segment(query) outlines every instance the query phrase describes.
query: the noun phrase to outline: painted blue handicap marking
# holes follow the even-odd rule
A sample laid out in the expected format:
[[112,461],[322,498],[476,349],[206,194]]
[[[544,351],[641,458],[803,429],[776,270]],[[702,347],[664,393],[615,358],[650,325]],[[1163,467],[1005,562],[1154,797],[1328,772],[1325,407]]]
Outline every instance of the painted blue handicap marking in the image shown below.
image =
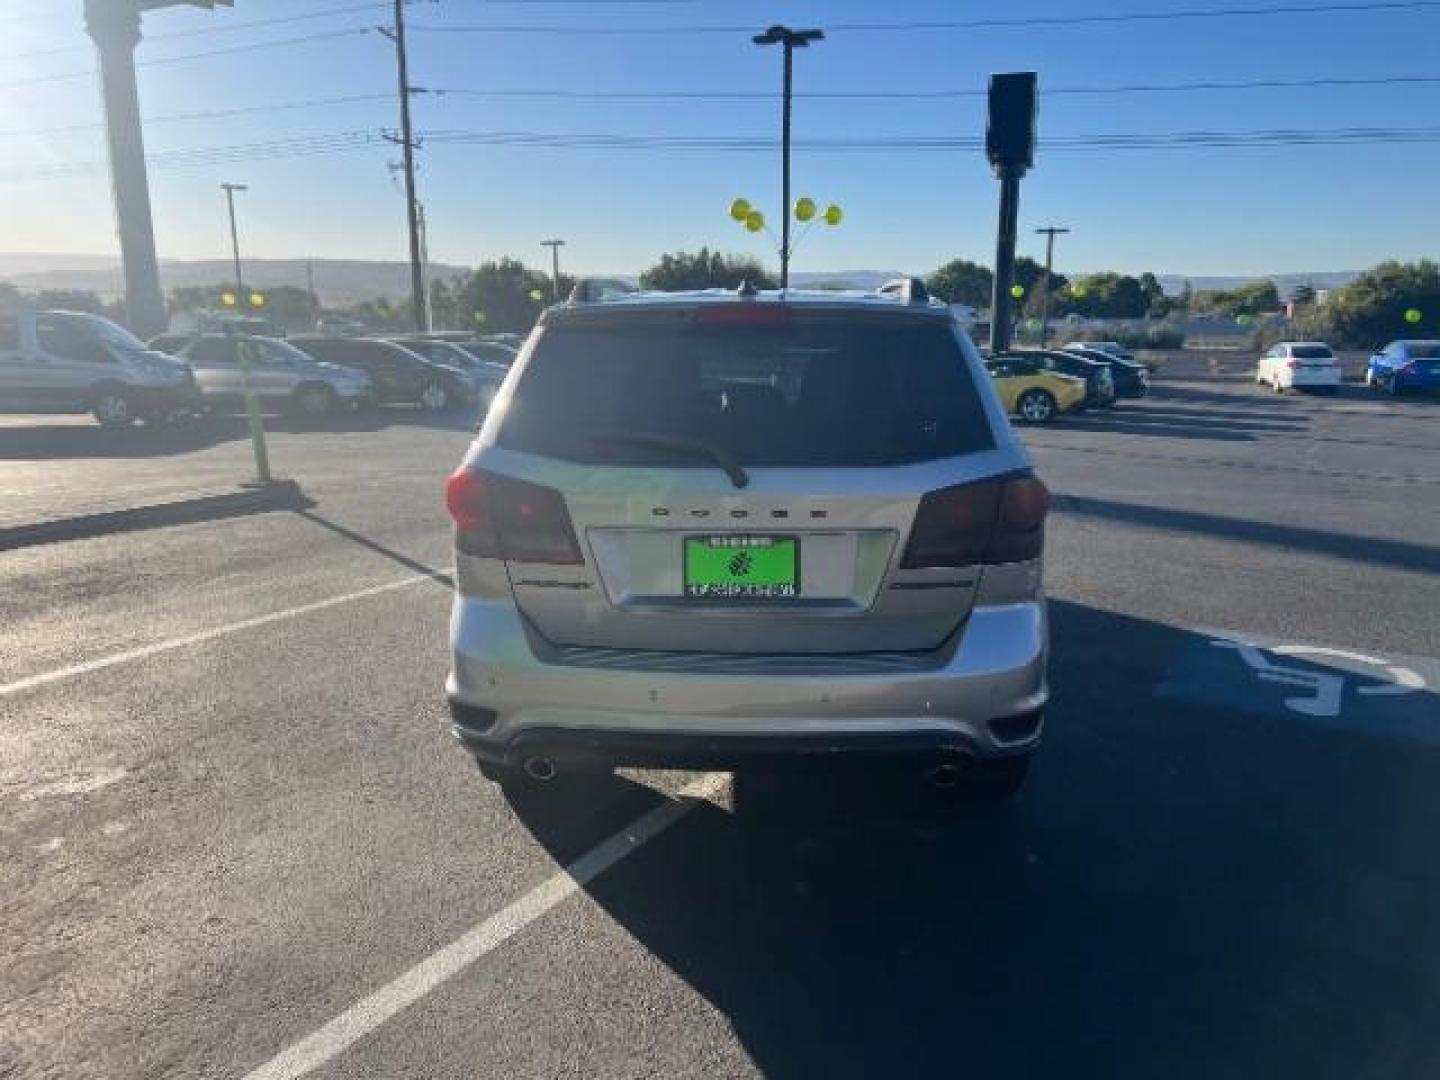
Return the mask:
[[1181,651],[1157,691],[1157,697],[1192,707],[1217,708],[1231,713],[1298,722],[1317,722],[1350,730],[1365,730],[1440,744],[1440,660],[1428,658],[1293,642],[1259,635],[1199,631]]

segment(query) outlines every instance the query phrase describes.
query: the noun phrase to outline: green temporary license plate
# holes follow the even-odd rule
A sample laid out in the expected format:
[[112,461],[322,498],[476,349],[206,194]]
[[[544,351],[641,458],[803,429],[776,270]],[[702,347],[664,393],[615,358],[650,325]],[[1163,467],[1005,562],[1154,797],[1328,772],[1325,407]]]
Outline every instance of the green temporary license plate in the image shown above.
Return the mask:
[[712,599],[785,599],[799,595],[799,541],[792,536],[733,534],[684,537],[684,589],[686,597]]

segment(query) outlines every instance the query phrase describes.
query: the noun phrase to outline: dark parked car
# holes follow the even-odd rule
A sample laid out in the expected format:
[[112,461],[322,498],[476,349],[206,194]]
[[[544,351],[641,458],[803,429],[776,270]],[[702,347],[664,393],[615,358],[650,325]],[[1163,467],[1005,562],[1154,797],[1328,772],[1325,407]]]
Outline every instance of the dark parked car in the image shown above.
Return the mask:
[[1106,352],[1089,348],[1081,345],[1068,345],[1064,351],[1095,361],[1109,364],[1117,396],[1138,398],[1148,395],[1150,383],[1150,372],[1146,366],[1136,361],[1122,359]]
[[1081,378],[1086,381],[1086,397],[1080,408],[1100,408],[1114,406],[1117,396],[1110,363],[1059,350],[1016,350],[1016,354],[1032,357],[1049,370]]
[[[431,337],[407,336],[389,339],[434,363],[464,370],[478,386],[480,398],[487,411],[490,404],[509,371],[509,362],[515,355],[499,346],[475,345],[469,342]],[[482,349],[495,349],[507,353],[507,360],[504,364],[486,359],[478,352]]]
[[319,360],[363,371],[370,376],[376,402],[417,404],[431,410],[441,410],[475,402],[479,395],[477,382],[461,369],[435,363],[393,342],[366,338],[338,338],[313,335],[292,337],[289,342]]

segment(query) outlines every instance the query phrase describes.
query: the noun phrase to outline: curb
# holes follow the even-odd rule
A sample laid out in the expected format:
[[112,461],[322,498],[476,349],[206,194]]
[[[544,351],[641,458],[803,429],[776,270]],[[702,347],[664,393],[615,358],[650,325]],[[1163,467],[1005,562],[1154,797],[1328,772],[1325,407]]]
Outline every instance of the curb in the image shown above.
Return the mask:
[[0,528],[0,551],[133,531],[213,520],[279,510],[301,509],[314,505],[304,494],[297,482],[286,480],[262,486],[243,486],[229,492],[23,525]]

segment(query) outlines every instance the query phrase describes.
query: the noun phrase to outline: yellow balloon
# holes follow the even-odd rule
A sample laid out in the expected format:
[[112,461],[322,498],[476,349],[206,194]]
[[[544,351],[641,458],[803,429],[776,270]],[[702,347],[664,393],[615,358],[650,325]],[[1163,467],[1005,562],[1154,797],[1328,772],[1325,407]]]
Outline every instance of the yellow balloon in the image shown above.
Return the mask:
[[529,295],[530,299],[537,301],[543,301],[544,297],[542,290],[537,288],[530,290]]
[[746,216],[744,224],[747,230],[753,233],[761,231],[764,227],[764,216],[759,210],[750,210]]
[[473,321],[477,324],[483,325],[487,320],[487,316],[485,312],[481,311],[476,311],[473,315]]
[[220,301],[222,306],[231,307],[235,306],[236,302],[236,296],[233,292],[225,291],[220,294]]
[[833,226],[840,224],[843,219],[843,211],[838,205],[830,204],[826,209],[824,215],[824,219],[828,225]]
[[731,218],[738,222],[745,222],[752,210],[751,206],[745,198],[736,198],[730,205],[729,211]]
[[814,200],[808,197],[802,197],[794,204],[794,217],[801,222],[808,222],[814,218],[817,210]]
[[1012,286],[1010,291],[1013,298],[1020,299],[1024,297],[1025,293],[1023,286],[1017,284]]
[[251,307],[256,308],[263,307],[266,302],[265,296],[259,292],[252,292],[249,296],[249,303]]

